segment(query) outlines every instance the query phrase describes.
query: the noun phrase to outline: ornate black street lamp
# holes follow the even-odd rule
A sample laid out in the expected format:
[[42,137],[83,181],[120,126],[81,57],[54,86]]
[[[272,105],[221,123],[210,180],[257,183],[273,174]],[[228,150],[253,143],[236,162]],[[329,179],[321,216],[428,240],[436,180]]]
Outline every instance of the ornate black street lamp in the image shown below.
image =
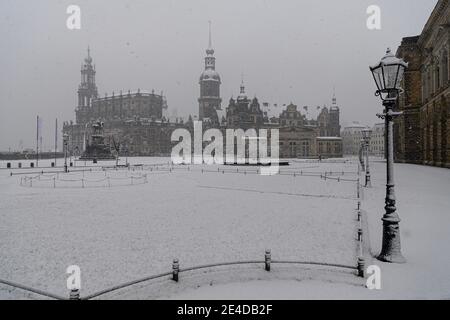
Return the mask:
[[365,187],[371,187],[370,171],[369,166],[369,153],[370,141],[372,133],[372,131],[370,128],[366,128],[362,130],[362,134],[364,143],[365,159]]
[[362,172],[363,171],[365,171],[364,158],[364,141],[361,137],[360,141],[359,154],[359,159]]
[[386,171],[387,177],[385,207],[385,213],[382,219],[383,223],[383,231],[382,250],[378,257],[379,260],[394,263],[404,263],[406,261],[401,252],[401,247],[399,225],[400,219],[396,211],[396,201],[394,189],[394,171],[393,126],[393,118],[401,114],[393,111],[395,105],[399,94],[402,90],[400,84],[403,78],[404,71],[409,64],[398,58],[388,49],[385,55],[378,64],[370,68],[377,87],[376,95],[382,99],[384,108],[384,112],[379,117],[385,120],[386,132],[386,140],[387,160]]

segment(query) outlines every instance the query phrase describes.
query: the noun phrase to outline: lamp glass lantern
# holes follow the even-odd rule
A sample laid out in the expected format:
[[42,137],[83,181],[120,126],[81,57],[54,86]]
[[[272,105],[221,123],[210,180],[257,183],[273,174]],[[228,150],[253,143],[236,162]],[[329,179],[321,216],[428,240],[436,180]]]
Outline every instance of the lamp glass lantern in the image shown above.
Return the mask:
[[372,134],[372,130],[370,128],[366,128],[362,130],[362,134],[364,142],[365,141],[369,141],[371,138]]
[[400,83],[403,77],[404,71],[408,67],[408,63],[403,60],[398,58],[393,54],[389,48],[388,48],[385,55],[377,65],[370,67],[371,71],[377,87],[376,95],[379,95],[382,100],[393,99],[397,99],[397,93],[402,90],[400,86]]

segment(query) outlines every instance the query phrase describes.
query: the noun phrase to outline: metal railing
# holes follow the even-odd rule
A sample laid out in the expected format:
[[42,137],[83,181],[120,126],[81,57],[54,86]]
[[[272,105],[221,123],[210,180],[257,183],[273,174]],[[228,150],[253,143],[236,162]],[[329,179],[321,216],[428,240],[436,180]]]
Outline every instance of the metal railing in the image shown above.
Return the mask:
[[239,265],[246,265],[259,264],[264,265],[265,271],[270,271],[273,264],[292,264],[308,266],[318,266],[352,270],[353,271],[357,271],[357,275],[362,276],[358,268],[359,264],[353,265],[355,266],[349,265],[325,262],[307,261],[283,260],[271,260],[271,250],[266,250],[265,253],[264,260],[253,260],[226,262],[200,265],[183,268],[179,268],[179,259],[174,259],[172,265],[172,271],[145,277],[131,281],[126,282],[88,295],[83,297],[80,296],[80,290],[71,290],[68,298],[41,290],[6,280],[0,279],[0,283],[26,291],[57,300],[88,300],[141,283],[163,278],[167,277],[175,282],[179,282],[180,280],[179,274],[186,272],[219,267]]

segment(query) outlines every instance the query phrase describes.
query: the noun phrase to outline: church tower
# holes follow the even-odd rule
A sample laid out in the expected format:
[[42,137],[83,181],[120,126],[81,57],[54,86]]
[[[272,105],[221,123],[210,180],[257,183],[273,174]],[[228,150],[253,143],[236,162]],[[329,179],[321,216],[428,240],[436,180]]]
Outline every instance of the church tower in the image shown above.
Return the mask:
[[79,124],[84,124],[88,121],[87,116],[90,110],[89,110],[92,105],[92,100],[97,98],[98,94],[97,87],[95,83],[95,77],[96,73],[95,68],[92,63],[92,59],[90,55],[90,49],[88,46],[88,54],[84,61],[81,67],[81,82],[78,89],[78,104],[76,112],[76,122]]
[[338,106],[336,96],[334,92],[332,100],[332,106],[330,107],[329,116],[329,128],[328,130],[329,136],[338,137],[340,137],[340,128],[341,130],[340,123],[340,110]]
[[214,49],[212,48],[211,29],[211,22],[209,22],[209,45],[206,51],[205,64],[205,69],[202,73],[199,80],[200,88],[200,96],[198,100],[199,104],[199,120],[209,119],[213,124],[218,124],[219,122],[217,111],[221,109],[221,105],[220,90],[221,80],[219,75],[215,69],[215,64]]

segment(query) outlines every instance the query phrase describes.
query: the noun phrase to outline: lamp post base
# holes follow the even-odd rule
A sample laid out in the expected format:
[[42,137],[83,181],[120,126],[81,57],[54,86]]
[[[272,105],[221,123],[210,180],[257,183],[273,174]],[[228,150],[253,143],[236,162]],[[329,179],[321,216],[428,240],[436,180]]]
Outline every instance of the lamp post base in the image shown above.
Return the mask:
[[377,259],[384,262],[393,263],[406,263],[406,259],[404,257],[401,252],[399,221],[398,217],[383,217],[383,235],[382,248],[381,252],[378,256]]
[[384,262],[401,264],[406,263],[406,260],[401,254],[397,255],[389,255],[381,254],[376,258],[380,261]]

